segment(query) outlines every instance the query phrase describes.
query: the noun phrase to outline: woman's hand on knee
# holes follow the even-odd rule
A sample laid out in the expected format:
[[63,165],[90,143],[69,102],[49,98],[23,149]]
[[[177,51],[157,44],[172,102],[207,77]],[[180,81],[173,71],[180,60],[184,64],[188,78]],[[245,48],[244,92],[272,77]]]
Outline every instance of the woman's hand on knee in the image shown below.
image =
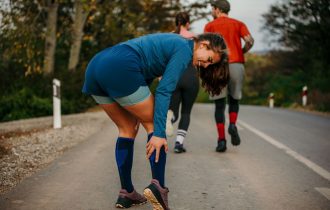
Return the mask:
[[149,159],[153,152],[156,150],[156,153],[155,162],[158,162],[161,148],[164,146],[165,151],[167,154],[168,150],[168,146],[167,141],[165,138],[161,138],[156,136],[152,136],[152,137],[148,143],[147,143],[146,147],[146,151],[147,159]]

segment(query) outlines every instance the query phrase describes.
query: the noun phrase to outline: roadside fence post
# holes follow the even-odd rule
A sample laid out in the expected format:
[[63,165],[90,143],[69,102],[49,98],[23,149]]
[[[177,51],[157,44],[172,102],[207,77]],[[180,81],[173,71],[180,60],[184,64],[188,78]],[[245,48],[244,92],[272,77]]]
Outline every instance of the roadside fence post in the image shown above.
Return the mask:
[[274,94],[272,93],[270,93],[268,98],[269,100],[269,108],[273,108],[274,106]]
[[53,127],[54,129],[61,128],[61,108],[60,91],[60,85],[61,85],[59,80],[54,78],[53,81]]
[[302,90],[302,106],[306,106],[307,104],[307,97],[308,89],[306,85],[305,85]]

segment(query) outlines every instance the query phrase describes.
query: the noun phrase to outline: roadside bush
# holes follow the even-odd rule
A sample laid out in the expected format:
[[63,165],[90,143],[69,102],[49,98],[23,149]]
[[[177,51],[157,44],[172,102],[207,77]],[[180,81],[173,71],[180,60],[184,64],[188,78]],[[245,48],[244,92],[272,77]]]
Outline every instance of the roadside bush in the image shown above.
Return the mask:
[[35,95],[35,93],[29,88],[22,88],[22,89],[9,95],[5,95],[1,97],[0,102],[0,117],[1,115],[0,121],[8,121],[27,118],[42,116],[49,115],[52,113],[52,98],[43,98],[39,96]]

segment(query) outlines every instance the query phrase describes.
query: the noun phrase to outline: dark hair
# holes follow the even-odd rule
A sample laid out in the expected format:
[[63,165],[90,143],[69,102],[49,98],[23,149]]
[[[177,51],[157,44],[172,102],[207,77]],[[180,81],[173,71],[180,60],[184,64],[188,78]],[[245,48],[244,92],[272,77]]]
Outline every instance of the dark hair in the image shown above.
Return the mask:
[[175,33],[180,34],[180,29],[183,24],[183,26],[186,25],[189,21],[190,23],[190,18],[188,13],[186,12],[181,12],[177,14],[175,18],[175,22],[176,28]]
[[214,0],[216,1],[211,1],[211,5],[216,8],[217,8],[223,12],[224,13],[228,14],[228,13],[230,10],[230,3],[226,0]]
[[229,80],[229,67],[227,49],[224,39],[221,35],[213,33],[205,33],[196,37],[194,41],[198,43],[202,41],[209,41],[209,45],[208,48],[217,53],[222,57],[219,62],[210,65],[205,68],[201,67],[197,67],[199,70],[199,74],[202,81],[202,87],[204,87],[208,93],[212,95],[216,95],[220,94],[223,88],[228,84]]

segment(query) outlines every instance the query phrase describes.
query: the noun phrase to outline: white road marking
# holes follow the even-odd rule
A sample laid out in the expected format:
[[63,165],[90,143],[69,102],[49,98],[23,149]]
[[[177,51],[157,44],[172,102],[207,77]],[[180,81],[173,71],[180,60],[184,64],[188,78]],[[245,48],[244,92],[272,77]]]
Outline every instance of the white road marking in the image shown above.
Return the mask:
[[323,195],[329,200],[330,200],[330,189],[328,188],[322,188],[316,187],[315,190],[316,190]]
[[254,133],[259,136],[266,141],[280,149],[285,151],[288,154],[293,157],[297,160],[305,165],[321,176],[329,181],[330,181],[330,173],[325,169],[324,169],[315,163],[304,157],[298,153],[294,151],[285,145],[276,140],[275,139],[260,131],[250,125],[249,125],[241,120],[238,122],[244,127],[248,129]]

